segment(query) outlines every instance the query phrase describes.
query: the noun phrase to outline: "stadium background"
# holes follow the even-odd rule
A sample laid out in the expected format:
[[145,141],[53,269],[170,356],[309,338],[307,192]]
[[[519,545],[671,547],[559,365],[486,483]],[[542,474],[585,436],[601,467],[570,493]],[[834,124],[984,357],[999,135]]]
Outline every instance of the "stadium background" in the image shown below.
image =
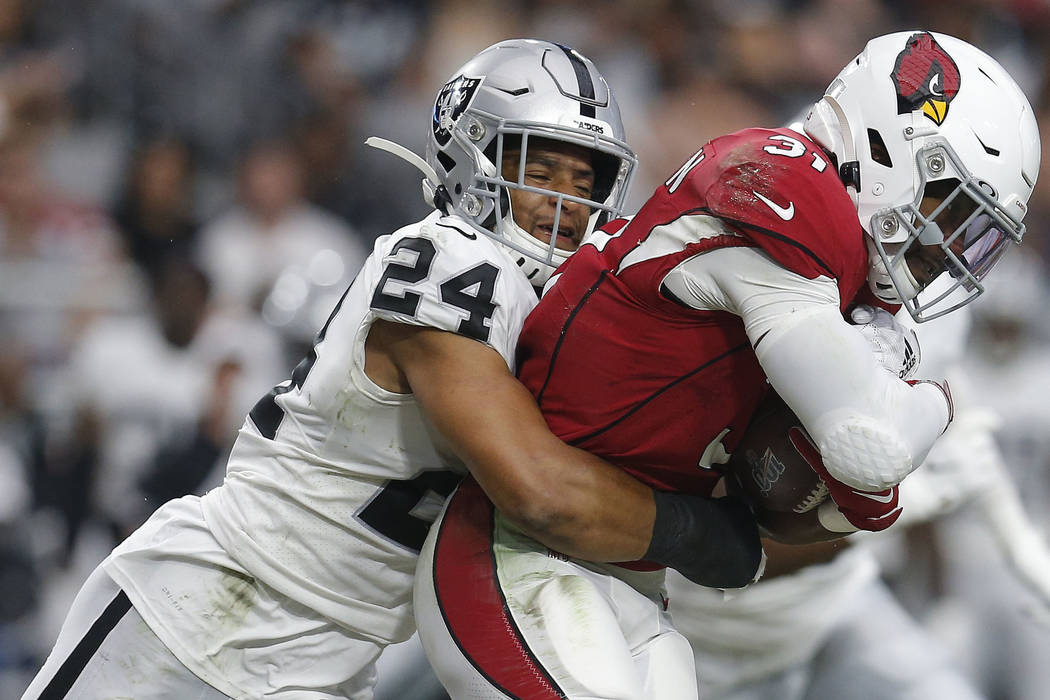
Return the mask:
[[[642,162],[630,202],[635,207],[709,137],[747,126],[783,124],[807,106],[871,35],[922,26],[971,40],[999,59],[1027,92],[1043,127],[1044,163],[1050,140],[1050,0],[611,0],[595,3],[422,0],[0,0],[0,662],[0,698],[17,698],[49,648],[74,591],[112,545],[168,497],[209,488],[240,420],[254,399],[286,376],[375,238],[425,214],[416,171],[362,144],[369,135],[383,136],[422,153],[431,103],[449,73],[475,52],[503,38],[533,36],[570,44],[595,60],[618,95],[627,133]],[[1005,261],[987,298],[977,303],[966,365],[983,379],[977,395],[1005,415],[1001,443],[1031,510],[1045,523],[1050,490],[1050,411],[1043,396],[1050,385],[1044,261],[1050,248],[1050,176],[1043,174],[1033,198],[1024,252]],[[972,602],[952,586],[953,569],[939,554],[947,526],[915,529],[893,546],[886,568],[904,599],[940,635],[957,637],[953,649],[994,698],[1032,698],[1010,678],[1047,672],[1022,658],[1050,647],[1050,636],[1021,615],[1025,591],[994,592],[1019,598],[995,630],[997,644],[968,643],[980,623]],[[400,688],[388,697],[428,698],[427,691]],[[1003,567],[992,555],[987,570]]]

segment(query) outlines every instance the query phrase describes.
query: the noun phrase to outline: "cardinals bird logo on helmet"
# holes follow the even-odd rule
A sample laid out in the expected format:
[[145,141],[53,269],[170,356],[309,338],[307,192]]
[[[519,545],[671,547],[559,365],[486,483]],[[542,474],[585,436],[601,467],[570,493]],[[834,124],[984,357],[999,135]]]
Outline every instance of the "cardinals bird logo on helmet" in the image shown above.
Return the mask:
[[947,116],[949,104],[959,91],[961,83],[959,68],[955,61],[940,45],[930,33],[922,32],[911,36],[896,60],[892,76],[897,92],[898,114],[905,114],[919,109],[937,125],[941,125]]

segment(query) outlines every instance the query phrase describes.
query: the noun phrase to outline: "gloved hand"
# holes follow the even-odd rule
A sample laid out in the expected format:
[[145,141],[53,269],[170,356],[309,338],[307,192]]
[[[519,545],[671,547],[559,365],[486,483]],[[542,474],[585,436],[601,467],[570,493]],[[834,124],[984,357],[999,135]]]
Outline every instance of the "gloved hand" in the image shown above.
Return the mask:
[[847,485],[832,477],[823,464],[819,451],[806,434],[800,431],[795,431],[789,434],[792,443],[827,486],[832,500],[838,511],[849,524],[842,522],[828,506],[827,502],[818,508],[818,516],[822,526],[833,532],[848,532],[854,530],[880,531],[890,527],[901,515],[898,486],[875,492],[863,491]]
[[880,308],[867,305],[858,305],[851,310],[850,319],[854,326],[867,340],[878,362],[885,368],[903,379],[908,379],[914,374],[921,358],[921,352],[917,336],[914,330],[906,327],[896,320],[895,316]]

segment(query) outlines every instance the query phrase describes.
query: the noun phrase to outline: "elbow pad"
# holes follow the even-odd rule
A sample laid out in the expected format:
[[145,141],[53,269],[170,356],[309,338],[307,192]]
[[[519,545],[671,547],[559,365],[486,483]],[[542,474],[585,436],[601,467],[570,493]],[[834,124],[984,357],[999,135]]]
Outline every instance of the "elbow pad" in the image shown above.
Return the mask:
[[901,482],[918,464],[913,458],[910,450],[899,434],[884,423],[862,415],[848,415],[822,431],[818,446],[825,466],[831,476],[849,486],[868,491],[884,490]]

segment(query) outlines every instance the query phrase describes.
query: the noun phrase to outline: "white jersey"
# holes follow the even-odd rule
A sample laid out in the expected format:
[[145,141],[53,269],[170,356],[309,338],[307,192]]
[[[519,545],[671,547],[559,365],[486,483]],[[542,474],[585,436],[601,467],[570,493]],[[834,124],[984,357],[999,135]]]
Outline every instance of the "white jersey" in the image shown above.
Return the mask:
[[727,599],[724,592],[695,585],[671,569],[667,574],[669,609],[676,628],[687,638],[694,649],[698,678],[709,690],[735,687],[763,678],[809,659],[833,631],[843,611],[878,573],[877,565],[869,552],[861,548],[848,548],[830,562],[806,567],[792,574],[761,581]]
[[[177,638],[201,633],[200,608],[172,602],[171,586],[156,568],[185,566],[183,577],[216,578],[218,568],[244,575],[294,602],[297,617],[314,614],[361,638],[384,644],[407,640],[414,628],[410,599],[416,559],[428,528],[465,469],[431,429],[414,397],[383,390],[365,375],[365,342],[370,325],[377,319],[437,328],[468,336],[497,350],[513,371],[515,344],[524,318],[536,303],[536,293],[503,247],[457,219],[437,213],[381,239],[319,335],[314,347],[291,375],[255,406],[241,429],[230,458],[224,483],[200,499],[200,509],[183,508],[163,526],[164,508],[110,556],[105,565],[153,629],[178,655],[178,647],[199,648],[201,643]],[[172,521],[188,523],[193,512],[203,513],[203,523],[175,527],[194,531],[194,538],[213,538],[214,546],[185,547],[186,538],[167,540]],[[281,624],[281,616],[252,615],[242,618],[261,626]],[[200,596],[219,584],[204,580],[186,584]],[[179,657],[197,672],[210,661]],[[276,638],[273,628],[259,631],[258,639]],[[240,640],[250,639],[251,630],[238,629]],[[201,561],[185,562],[201,549]]]

